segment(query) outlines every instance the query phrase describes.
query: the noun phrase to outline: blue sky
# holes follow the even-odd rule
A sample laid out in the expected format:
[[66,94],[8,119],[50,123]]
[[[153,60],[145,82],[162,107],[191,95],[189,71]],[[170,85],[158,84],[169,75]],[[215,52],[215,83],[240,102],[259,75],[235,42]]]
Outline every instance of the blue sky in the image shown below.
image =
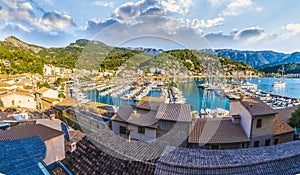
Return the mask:
[[210,48],[216,49],[221,48],[230,48],[242,50],[271,50],[283,52],[289,52],[300,51],[300,15],[299,11],[300,1],[296,0],[287,0],[283,1],[273,0],[142,0],[130,1],[120,0],[116,1],[96,0],[0,0],[0,39],[13,35],[27,42],[48,47],[55,47],[64,46],[78,39],[83,38],[100,40],[110,45],[153,47],[170,49],[182,46],[193,49]]

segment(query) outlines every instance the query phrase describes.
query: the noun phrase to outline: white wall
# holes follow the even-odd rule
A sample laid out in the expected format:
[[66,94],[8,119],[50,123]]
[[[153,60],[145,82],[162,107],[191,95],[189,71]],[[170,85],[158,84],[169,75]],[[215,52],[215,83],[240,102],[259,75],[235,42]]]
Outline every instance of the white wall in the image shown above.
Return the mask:
[[120,129],[119,131],[120,126],[123,126],[127,128],[127,124],[119,122],[113,121],[112,122],[112,129],[116,134],[120,134]]
[[252,117],[250,113],[247,110],[240,102],[241,101],[232,101],[230,104],[230,116],[237,114],[239,114],[241,117],[240,124],[244,130],[248,138],[250,138],[251,134],[251,127]]
[[56,90],[50,89],[45,92],[43,93],[42,94],[43,97],[54,98],[58,98],[58,92]]
[[65,157],[65,148],[64,135],[60,135],[60,136],[53,138],[49,140],[45,141],[46,149],[46,157],[43,161],[47,164],[45,165],[49,165],[59,160],[63,160]]
[[131,135],[131,138],[133,138],[144,141],[149,142],[154,142],[156,139],[156,130],[154,129],[145,127],[145,134],[142,134],[138,133],[138,126],[134,125],[130,125],[128,126],[131,132],[130,131]]
[[[32,94],[32,96],[19,94],[15,93],[10,94],[6,95],[0,97],[0,99],[3,103],[4,108],[5,107],[18,106],[26,108],[29,108],[36,109],[36,103],[35,98]],[[13,104],[14,101],[14,106]]]

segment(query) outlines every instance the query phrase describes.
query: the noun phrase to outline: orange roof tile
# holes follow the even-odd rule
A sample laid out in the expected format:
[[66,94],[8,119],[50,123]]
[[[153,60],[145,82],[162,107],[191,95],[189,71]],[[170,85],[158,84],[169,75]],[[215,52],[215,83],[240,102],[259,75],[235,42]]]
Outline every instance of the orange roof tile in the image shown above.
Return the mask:
[[289,125],[285,122],[284,121],[283,122],[281,118],[276,116],[274,122],[274,135],[278,135],[292,132],[295,130]]

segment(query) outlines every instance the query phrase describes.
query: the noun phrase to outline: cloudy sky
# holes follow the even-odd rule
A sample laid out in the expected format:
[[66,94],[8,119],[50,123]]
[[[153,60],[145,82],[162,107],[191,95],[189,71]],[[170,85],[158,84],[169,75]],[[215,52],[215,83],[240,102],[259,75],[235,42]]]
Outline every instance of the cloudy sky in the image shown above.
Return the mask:
[[244,50],[272,50],[284,52],[300,51],[300,15],[299,11],[300,1],[296,0],[287,0],[283,1],[275,0],[139,0],[133,1],[121,0],[115,1],[97,0],[0,0],[0,39],[13,35],[27,42],[48,47],[65,46],[79,38],[96,39],[112,45],[154,47],[166,49],[179,47],[196,48],[230,48]]

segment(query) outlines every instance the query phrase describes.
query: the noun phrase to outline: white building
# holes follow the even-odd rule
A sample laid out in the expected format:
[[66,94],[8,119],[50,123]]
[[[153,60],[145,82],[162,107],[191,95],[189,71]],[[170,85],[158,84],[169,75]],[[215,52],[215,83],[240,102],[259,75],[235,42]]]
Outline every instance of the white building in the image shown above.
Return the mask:
[[0,95],[0,102],[3,107],[8,107],[17,106],[27,108],[35,109],[36,107],[36,105],[35,96],[29,93],[23,92],[6,92]]

